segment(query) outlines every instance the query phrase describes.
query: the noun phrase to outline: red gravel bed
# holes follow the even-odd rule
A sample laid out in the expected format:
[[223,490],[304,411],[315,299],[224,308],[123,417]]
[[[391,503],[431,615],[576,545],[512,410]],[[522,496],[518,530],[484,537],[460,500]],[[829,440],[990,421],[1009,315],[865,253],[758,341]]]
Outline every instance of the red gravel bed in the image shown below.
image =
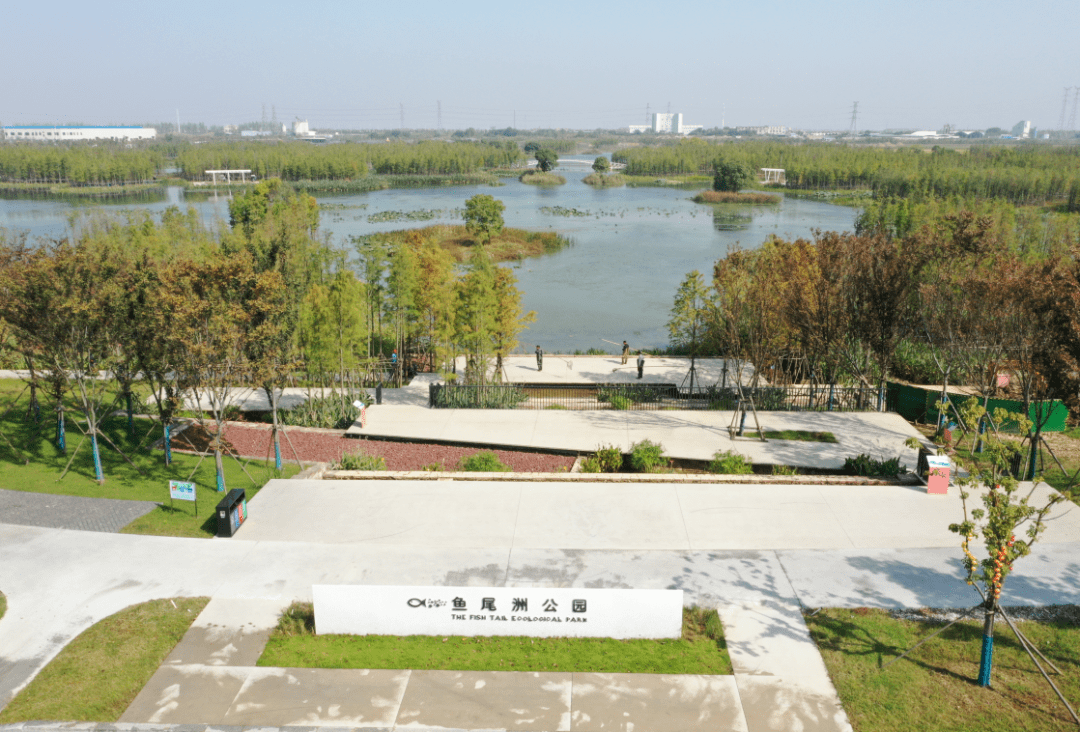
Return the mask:
[[[359,452],[384,458],[389,471],[415,471],[436,463],[442,464],[444,470],[453,470],[462,458],[472,455],[484,448],[474,447],[457,447],[438,444],[355,439],[343,437],[339,431],[291,428],[280,439],[283,459],[333,463],[345,452]],[[270,427],[236,423],[228,423],[225,432],[226,440],[236,454],[249,457],[272,458],[273,452]],[[575,458],[565,455],[507,450],[493,450],[502,462],[508,465],[516,472],[550,472],[569,471]],[[208,435],[196,424],[181,432],[182,437],[173,440],[173,448],[186,449],[191,445],[204,451],[209,443]]]

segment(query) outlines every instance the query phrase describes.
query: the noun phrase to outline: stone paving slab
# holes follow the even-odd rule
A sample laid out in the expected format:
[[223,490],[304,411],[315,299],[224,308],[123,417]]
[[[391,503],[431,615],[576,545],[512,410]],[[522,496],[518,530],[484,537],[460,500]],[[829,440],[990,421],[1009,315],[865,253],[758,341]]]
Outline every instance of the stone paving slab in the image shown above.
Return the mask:
[[402,699],[397,721],[397,726],[455,726],[470,729],[544,730],[568,732],[570,728],[572,673],[433,671],[413,671]]
[[134,520],[157,508],[159,504],[151,501],[135,501],[104,498],[71,496],[0,489],[0,523],[84,531],[115,533]]
[[571,729],[577,732],[596,732],[646,730],[677,730],[681,732],[712,731],[749,732],[735,679],[731,676],[624,674],[597,674],[575,673],[573,679]]

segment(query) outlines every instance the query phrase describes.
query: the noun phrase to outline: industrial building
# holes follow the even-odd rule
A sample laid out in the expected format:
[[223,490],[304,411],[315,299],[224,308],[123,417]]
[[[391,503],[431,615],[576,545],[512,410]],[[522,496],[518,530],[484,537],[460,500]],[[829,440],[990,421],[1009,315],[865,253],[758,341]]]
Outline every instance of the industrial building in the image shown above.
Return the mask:
[[156,129],[137,126],[6,126],[2,128],[3,138],[7,141],[32,141],[67,142],[93,140],[145,140],[156,139]]
[[628,129],[632,133],[641,133],[645,132],[687,135],[696,130],[701,129],[703,125],[688,125],[683,123],[683,113],[653,113],[651,125],[630,125]]

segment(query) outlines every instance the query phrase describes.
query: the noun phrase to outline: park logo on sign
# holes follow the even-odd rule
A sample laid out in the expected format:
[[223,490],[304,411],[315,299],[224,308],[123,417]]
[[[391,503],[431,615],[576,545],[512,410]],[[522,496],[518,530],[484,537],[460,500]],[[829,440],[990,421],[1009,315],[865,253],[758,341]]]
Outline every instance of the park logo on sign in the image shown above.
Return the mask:
[[169,481],[169,493],[171,499],[191,501],[196,501],[196,490],[195,483],[191,482],[177,481]]

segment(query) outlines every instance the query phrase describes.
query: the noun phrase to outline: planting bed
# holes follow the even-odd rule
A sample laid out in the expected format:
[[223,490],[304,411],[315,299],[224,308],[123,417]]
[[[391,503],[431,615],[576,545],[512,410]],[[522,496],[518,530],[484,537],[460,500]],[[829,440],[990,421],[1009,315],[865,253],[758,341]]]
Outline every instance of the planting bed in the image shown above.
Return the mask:
[[[440,463],[447,470],[452,470],[461,459],[485,448],[479,447],[460,447],[426,443],[413,443],[345,438],[340,431],[291,427],[281,439],[282,458],[288,460],[316,461],[334,463],[345,452],[361,452],[386,459],[387,470],[396,471],[420,470],[435,463]],[[225,432],[227,447],[238,455],[263,459],[273,455],[270,426],[229,422]],[[548,472],[569,471],[575,458],[571,456],[520,451],[494,450],[499,459],[517,472]],[[174,450],[189,450],[192,446],[203,451],[209,446],[209,436],[199,425],[191,425],[173,442]]]

